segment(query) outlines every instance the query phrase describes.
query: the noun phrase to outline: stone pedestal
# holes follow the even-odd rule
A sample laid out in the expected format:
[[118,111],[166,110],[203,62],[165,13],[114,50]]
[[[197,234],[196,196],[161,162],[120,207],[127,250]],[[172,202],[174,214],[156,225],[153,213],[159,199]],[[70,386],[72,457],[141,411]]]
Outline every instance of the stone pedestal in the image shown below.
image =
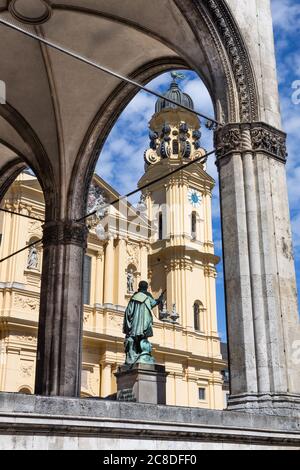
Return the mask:
[[160,404],[165,406],[166,402],[166,378],[167,374],[164,366],[153,364],[136,364],[132,367],[125,365],[119,367],[118,371],[115,375],[117,379],[117,401],[128,401],[142,403]]

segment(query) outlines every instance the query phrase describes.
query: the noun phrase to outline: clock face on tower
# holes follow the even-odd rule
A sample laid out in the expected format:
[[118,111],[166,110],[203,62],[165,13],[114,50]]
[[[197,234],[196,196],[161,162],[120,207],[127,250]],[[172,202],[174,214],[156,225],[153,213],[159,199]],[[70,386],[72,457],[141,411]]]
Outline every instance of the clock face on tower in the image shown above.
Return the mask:
[[195,208],[199,207],[201,203],[202,199],[202,197],[201,195],[197,190],[193,189],[189,189],[188,194],[188,199],[191,205]]

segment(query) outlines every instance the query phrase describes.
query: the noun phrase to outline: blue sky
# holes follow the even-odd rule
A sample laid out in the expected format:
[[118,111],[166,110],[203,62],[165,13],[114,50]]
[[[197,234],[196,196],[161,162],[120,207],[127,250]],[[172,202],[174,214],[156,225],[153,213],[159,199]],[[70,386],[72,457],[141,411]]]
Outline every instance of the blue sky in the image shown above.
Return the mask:
[[[289,157],[287,167],[289,194],[293,233],[298,290],[300,292],[300,160],[299,156],[300,142],[300,93],[292,87],[297,85],[296,81],[300,79],[300,55],[298,41],[300,30],[300,5],[297,0],[272,0],[279,86],[284,129],[289,133],[288,144]],[[96,171],[123,195],[135,188],[138,180],[144,171],[143,153],[149,144],[148,133],[148,122],[153,114],[156,98],[140,91],[123,112],[110,134],[102,151]],[[213,116],[213,106],[209,95],[204,85],[195,73],[185,71],[186,79],[181,82],[181,88],[193,98],[196,109],[209,116]],[[215,249],[217,255],[221,256],[221,244],[218,178],[213,156],[208,163],[208,173],[214,177],[217,182],[213,197],[213,222]],[[218,267],[219,275],[217,281],[218,328],[222,339],[226,339],[226,329],[223,282],[222,263]],[[168,88],[170,81],[170,73],[159,76],[147,86],[162,93]],[[203,125],[202,130],[202,144],[208,151],[213,149],[212,133],[206,130]]]
[[296,81],[300,81],[300,52],[299,48],[300,20],[300,5],[299,0],[272,0],[273,16],[279,87],[284,130],[288,133],[288,150],[289,154],[287,168],[289,195],[293,234],[297,278],[298,292],[300,292],[300,181],[300,160],[299,156],[300,142],[300,100],[295,101],[300,94],[292,87],[297,85]]

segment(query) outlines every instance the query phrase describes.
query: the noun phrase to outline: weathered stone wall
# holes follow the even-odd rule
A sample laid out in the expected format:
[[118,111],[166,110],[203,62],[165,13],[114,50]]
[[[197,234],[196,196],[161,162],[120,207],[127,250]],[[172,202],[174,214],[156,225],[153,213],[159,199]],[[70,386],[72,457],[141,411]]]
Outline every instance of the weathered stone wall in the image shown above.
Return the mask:
[[112,402],[95,399],[78,399],[55,397],[44,397],[15,394],[0,394],[0,450],[7,449],[74,449],[133,450],[137,449],[156,450],[165,450],[238,449],[270,449],[274,450],[285,449],[300,449],[300,420],[277,417],[253,415],[241,413],[203,410],[180,407],[170,407],[145,404]]

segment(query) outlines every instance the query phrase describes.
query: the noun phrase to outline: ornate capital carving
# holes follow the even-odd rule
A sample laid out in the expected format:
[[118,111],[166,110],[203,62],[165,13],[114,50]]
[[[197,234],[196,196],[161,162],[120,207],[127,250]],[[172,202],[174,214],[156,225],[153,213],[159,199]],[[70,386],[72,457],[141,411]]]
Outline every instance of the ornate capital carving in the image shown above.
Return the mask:
[[254,152],[262,152],[285,163],[287,158],[286,139],[286,135],[285,133],[266,124],[257,122],[259,123],[243,124],[230,124],[222,128],[215,133],[215,146],[217,150],[217,158],[219,161],[223,158],[233,153]]
[[87,244],[87,239],[88,229],[84,223],[69,221],[53,221],[45,224],[43,228],[43,243],[44,247],[51,245],[67,244],[71,244],[86,248]]

